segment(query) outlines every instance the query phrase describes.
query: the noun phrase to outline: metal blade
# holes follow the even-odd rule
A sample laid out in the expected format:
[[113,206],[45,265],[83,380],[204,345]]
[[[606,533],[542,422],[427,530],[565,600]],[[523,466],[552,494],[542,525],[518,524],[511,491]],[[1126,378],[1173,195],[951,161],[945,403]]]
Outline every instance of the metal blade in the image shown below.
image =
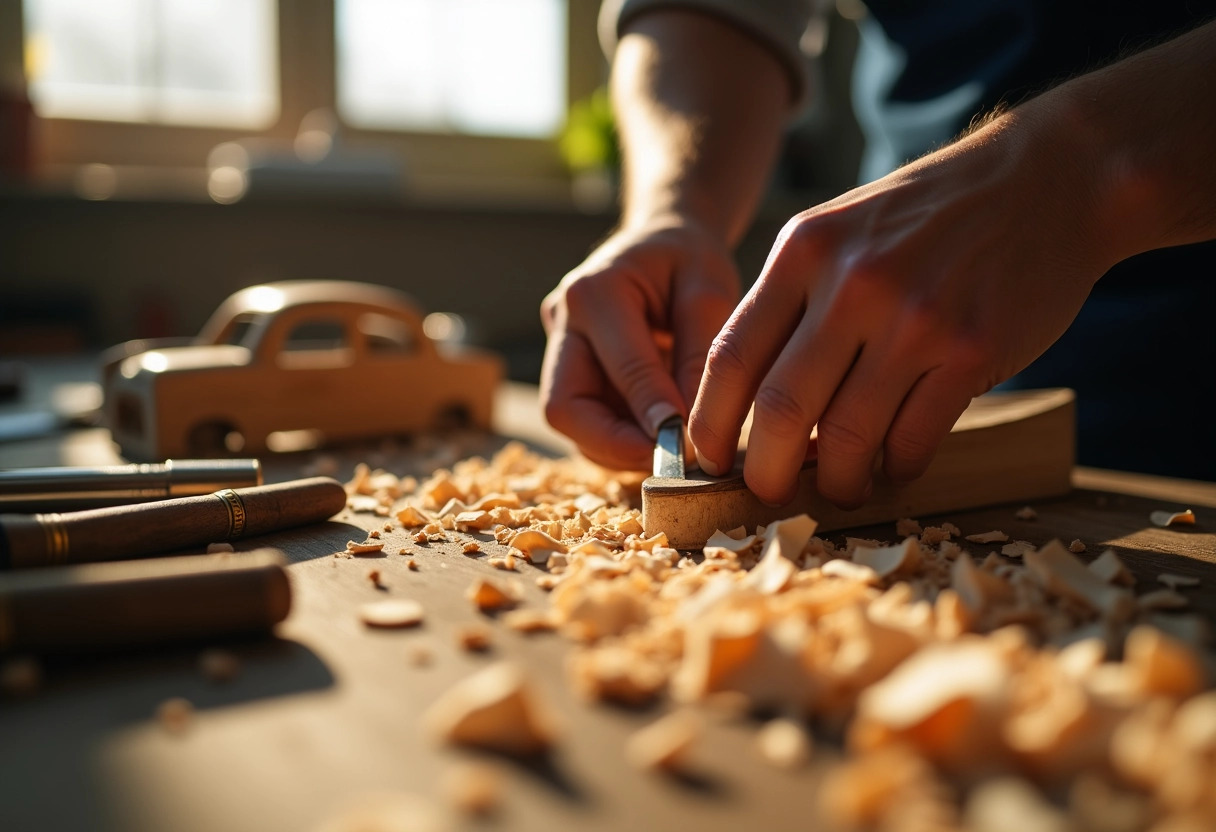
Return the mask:
[[657,477],[676,478],[681,479],[685,478],[684,437],[684,425],[680,416],[673,416],[662,423],[658,430],[653,460],[653,475]]

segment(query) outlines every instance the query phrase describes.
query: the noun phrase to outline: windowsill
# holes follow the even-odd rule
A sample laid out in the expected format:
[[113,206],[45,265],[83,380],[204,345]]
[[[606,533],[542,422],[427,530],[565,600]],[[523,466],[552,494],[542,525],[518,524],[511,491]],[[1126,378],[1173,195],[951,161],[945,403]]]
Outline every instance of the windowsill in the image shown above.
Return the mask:
[[[328,186],[312,187],[307,180],[250,194],[230,204],[269,204],[373,206],[514,212],[549,212],[612,216],[617,212],[615,187],[611,183],[595,180],[520,178],[480,178],[411,174],[405,186],[395,193],[383,187],[365,192]],[[0,181],[0,198],[131,203],[189,204],[218,204],[208,192],[208,169],[200,167],[67,165],[44,168],[29,182]]]
[[[208,193],[208,171],[203,167],[96,166],[61,166],[44,169],[32,182],[20,183],[0,179],[0,199],[27,199],[66,202],[106,202],[136,204],[214,205],[217,210],[233,205],[331,208],[335,206],[397,208],[411,210],[470,211],[525,213],[575,214],[613,219],[618,214],[616,184],[595,175],[578,180],[564,179],[462,177],[412,174],[400,193],[366,193],[313,190],[303,187],[251,194],[234,203],[218,204]],[[781,221],[834,195],[826,191],[798,191],[775,189],[766,194],[756,221]]]

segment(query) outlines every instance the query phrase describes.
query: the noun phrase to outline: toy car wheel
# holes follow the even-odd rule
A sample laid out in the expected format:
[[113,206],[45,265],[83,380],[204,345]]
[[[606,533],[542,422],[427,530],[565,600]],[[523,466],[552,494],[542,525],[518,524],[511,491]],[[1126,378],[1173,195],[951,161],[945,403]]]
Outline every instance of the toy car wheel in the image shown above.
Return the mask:
[[187,438],[187,444],[192,454],[201,457],[222,456],[242,451],[245,444],[244,436],[232,424],[221,421],[212,421],[198,424],[191,429]]

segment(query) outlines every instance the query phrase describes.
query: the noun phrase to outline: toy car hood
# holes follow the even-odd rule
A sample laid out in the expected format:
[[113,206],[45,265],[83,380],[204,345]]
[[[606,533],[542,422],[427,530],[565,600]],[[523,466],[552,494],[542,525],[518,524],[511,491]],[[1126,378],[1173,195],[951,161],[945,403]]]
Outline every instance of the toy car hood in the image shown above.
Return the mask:
[[124,359],[119,367],[119,375],[125,378],[133,378],[142,373],[155,373],[211,369],[246,365],[250,363],[252,354],[248,348],[237,345],[192,345],[159,349],[136,354]]

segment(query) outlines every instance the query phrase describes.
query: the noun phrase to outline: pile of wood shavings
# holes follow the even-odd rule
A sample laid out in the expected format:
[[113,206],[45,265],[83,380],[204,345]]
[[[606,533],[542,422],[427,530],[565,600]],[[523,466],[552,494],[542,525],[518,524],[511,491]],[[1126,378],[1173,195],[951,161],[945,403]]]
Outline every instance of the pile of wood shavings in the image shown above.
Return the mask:
[[[1058,540],[975,559],[954,541],[963,533],[951,524],[926,528],[894,544],[848,538],[840,545],[814,535],[815,521],[801,515],[764,527],[716,533],[696,559],[667,547],[665,535],[643,536],[640,511],[626,503],[626,488],[608,472],[578,460],[546,460],[513,443],[490,460],[468,459],[407,489],[390,474],[361,470],[348,488],[353,499],[370,498],[379,514],[396,517],[404,525],[492,533],[519,561],[548,566],[536,582],[552,592],[548,621],[575,644],[569,664],[572,686],[585,697],[639,706],[665,696],[690,707],[730,696],[746,706],[805,719],[844,739],[847,760],[827,777],[819,803],[832,820],[847,828],[980,828],[991,812],[1050,818],[1059,829],[1104,829],[1112,800],[1119,805],[1119,829],[1209,829],[1216,818],[1216,692],[1207,692],[1201,644],[1206,637],[1202,619],[1191,615],[1161,616],[1151,595],[1137,598],[1126,584],[1127,570],[1111,550],[1088,566]],[[920,525],[901,521],[899,532],[915,531]]]

